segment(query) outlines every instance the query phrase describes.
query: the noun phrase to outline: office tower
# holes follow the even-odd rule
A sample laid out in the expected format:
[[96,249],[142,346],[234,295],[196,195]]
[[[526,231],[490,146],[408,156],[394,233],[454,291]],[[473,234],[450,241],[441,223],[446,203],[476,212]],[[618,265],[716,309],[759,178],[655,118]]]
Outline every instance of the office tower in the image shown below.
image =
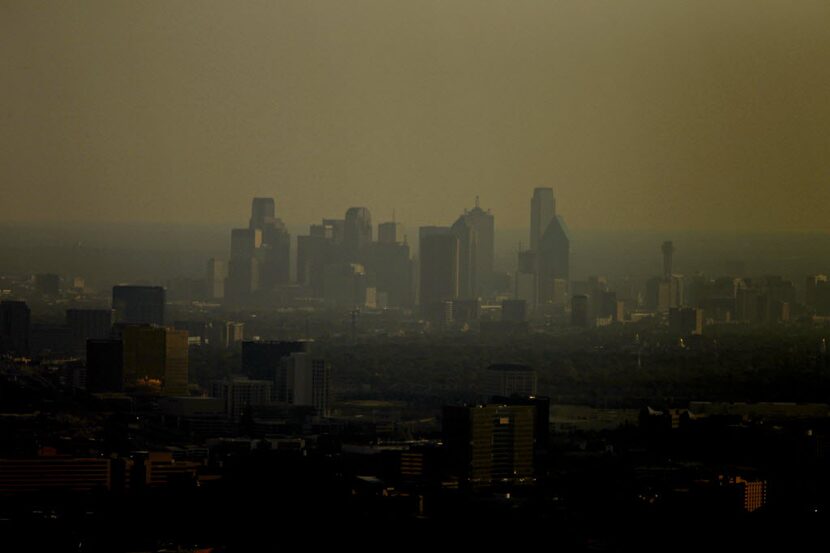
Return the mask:
[[212,258],[207,261],[206,280],[206,286],[207,298],[215,300],[224,298],[225,285],[225,281],[228,275],[228,269],[226,264],[222,261],[216,258]]
[[527,301],[520,299],[516,299],[512,300],[502,300],[501,320],[504,321],[519,323],[527,321]]
[[225,298],[233,302],[245,301],[255,291],[259,288],[259,264],[253,253],[261,246],[262,240],[261,230],[243,229],[232,229],[231,236],[230,259],[228,265],[228,275],[226,281]]
[[458,270],[458,295],[460,298],[469,299],[477,297],[478,284],[477,280],[478,276],[476,264],[478,244],[478,236],[475,228],[467,221],[466,217],[461,215],[451,227],[452,232],[456,235],[458,243],[458,257],[459,261]]
[[255,197],[252,201],[251,217],[249,224],[249,228],[254,229],[261,229],[271,222],[275,219],[275,202],[273,198]]
[[539,469],[543,469],[542,463],[547,452],[550,439],[550,398],[541,396],[527,396],[513,395],[509,397],[492,397],[489,403],[513,406],[532,406],[534,410],[534,448],[535,466]]
[[3,300],[0,304],[0,352],[21,355],[28,355],[30,348],[31,311],[25,302],[21,301]]
[[331,394],[331,366],[327,360],[307,352],[294,352],[285,358],[276,379],[276,397],[277,401],[300,406],[313,406],[318,416],[328,416],[330,410]]
[[86,390],[93,393],[106,392],[119,392],[123,390],[124,380],[124,359],[123,344],[121,340],[107,339],[89,339],[86,343]]
[[158,387],[163,395],[168,396],[188,395],[188,335],[186,331],[154,326],[131,325],[124,327],[122,334],[124,357],[125,384],[145,384]]
[[405,242],[379,242],[373,244],[370,253],[368,266],[372,268],[374,279],[374,284],[379,294],[385,294],[388,306],[399,307],[409,307],[413,304],[412,265],[409,245]]
[[112,294],[112,307],[114,311],[114,323],[161,325],[164,325],[165,297],[165,290],[158,286],[118,285],[113,287]]
[[485,394],[488,398],[493,397],[506,397],[517,396],[528,397],[537,395],[537,373],[532,367],[525,365],[504,363],[506,364],[494,364],[487,367],[486,374],[487,389]]
[[555,201],[552,188],[535,188],[533,196],[531,200],[531,214],[530,247],[530,251],[538,251],[542,237],[548,226],[555,216]]
[[241,352],[241,370],[244,375],[254,379],[273,381],[281,364],[283,359],[293,353],[310,351],[313,342],[307,341],[243,341]]
[[663,258],[663,278],[668,281],[673,274],[672,269],[674,249],[673,242],[671,241],[664,241],[661,247]]
[[386,222],[378,225],[378,242],[384,244],[398,244],[404,242],[403,226],[401,223],[395,222]]
[[476,197],[475,206],[472,210],[466,211],[463,216],[468,226],[474,231],[475,239],[475,249],[473,263],[473,270],[475,275],[472,295],[478,297],[488,297],[494,293],[494,273],[495,239],[494,217],[489,210],[485,211],[480,206],[478,197]]
[[323,279],[324,300],[329,307],[348,310],[363,307],[374,307],[373,293],[374,287],[369,286],[369,281],[364,265],[357,263],[334,263],[325,265]]
[[273,395],[273,383],[269,380],[254,380],[246,378],[235,377],[211,382],[211,396],[223,400],[227,416],[235,420],[239,420],[245,412],[254,406],[266,405],[271,403]]
[[512,405],[491,404],[472,407],[445,406],[443,410],[442,431],[443,441],[447,448],[449,467],[473,487],[488,486],[495,483],[511,483],[518,484],[529,483],[533,480],[535,423],[535,407],[531,405]]
[[371,221],[371,215],[368,209],[363,207],[352,207],[347,210],[345,215],[343,247],[347,256],[347,261],[364,261],[363,254],[372,242],[373,236],[373,229]]
[[[309,287],[311,294],[315,297],[324,297],[324,267],[339,260],[338,243],[342,241],[343,221],[325,220],[322,225],[311,225],[308,236],[299,236],[297,240],[297,283]],[[341,238],[338,242],[338,234]]]
[[703,309],[682,307],[682,308],[673,307],[669,309],[669,329],[671,333],[682,336],[701,335],[703,327]]
[[35,276],[35,283],[37,291],[44,296],[57,297],[60,292],[60,277],[55,274],[39,274]]
[[514,286],[515,287],[514,294],[515,299],[525,301],[531,310],[536,304],[537,295],[536,282],[536,252],[528,250],[518,252]]
[[458,237],[447,227],[421,227],[419,234],[420,280],[419,293],[419,302],[422,307],[438,304],[456,299],[459,293],[459,269],[460,265]]
[[574,326],[586,328],[595,325],[590,316],[590,297],[584,294],[573,295],[571,299],[571,324]]
[[554,281],[558,279],[568,283],[570,279],[570,235],[563,219],[559,216],[553,216],[539,242],[539,248],[537,253],[538,281],[538,303],[543,304],[554,302]]
[[322,224],[326,227],[331,227],[333,244],[340,245],[343,243],[345,236],[345,219],[323,219]]
[[110,338],[112,331],[112,310],[108,309],[68,309],[66,312],[66,324],[70,330],[72,338],[74,351],[78,353],[85,353],[87,349],[87,339],[100,340]]
[[253,295],[259,292],[272,290],[275,286],[288,283],[290,263],[290,235],[281,219],[275,217],[274,199],[270,198],[253,198],[251,216],[248,229],[233,229],[231,235],[231,251],[225,290],[225,299],[232,303],[244,303],[251,300]]

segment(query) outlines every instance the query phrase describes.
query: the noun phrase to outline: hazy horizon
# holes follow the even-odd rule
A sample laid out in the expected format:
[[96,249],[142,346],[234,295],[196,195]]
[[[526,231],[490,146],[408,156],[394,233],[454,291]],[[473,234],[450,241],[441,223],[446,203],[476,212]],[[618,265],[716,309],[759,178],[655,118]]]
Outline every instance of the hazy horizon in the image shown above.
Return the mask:
[[350,206],[367,206],[376,222],[396,217],[408,225],[449,224],[478,197],[495,213],[497,228],[525,228],[533,187],[551,186],[557,197],[557,207],[572,229],[659,230],[828,231],[830,127],[830,3],[806,1],[791,5],[762,1],[671,3],[648,0],[607,3],[520,1],[505,4],[459,0],[450,2],[127,3],[91,1],[80,3],[5,2],[0,9],[0,32],[3,123],[0,138],[1,219],[8,222],[115,221],[246,224],[251,196],[276,197],[278,214],[293,228],[343,213]]

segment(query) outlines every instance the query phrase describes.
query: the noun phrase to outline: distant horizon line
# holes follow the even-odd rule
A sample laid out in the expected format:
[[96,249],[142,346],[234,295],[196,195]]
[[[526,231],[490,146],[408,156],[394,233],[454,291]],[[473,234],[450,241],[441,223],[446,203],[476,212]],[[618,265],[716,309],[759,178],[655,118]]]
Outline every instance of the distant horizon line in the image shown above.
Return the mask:
[[[62,227],[83,227],[118,226],[122,227],[137,226],[153,226],[165,228],[175,227],[210,228],[220,229],[245,228],[245,223],[240,221],[228,222],[193,222],[159,221],[81,221],[77,220],[59,221],[27,221],[5,220],[0,222],[0,228],[9,227],[47,228],[52,229]],[[635,233],[669,233],[692,234],[749,234],[753,235],[774,234],[788,234],[793,235],[802,234],[830,235],[830,229],[778,229],[724,228],[703,229],[699,228],[633,228],[587,227],[574,225],[569,221],[569,228],[580,233],[607,233],[612,232]],[[525,227],[500,226],[496,225],[496,231],[517,232],[529,232],[529,225]],[[435,222],[423,222],[411,225],[401,221],[394,221],[402,224],[406,228],[416,229],[423,226],[434,226]],[[306,227],[316,223],[285,223],[289,228]],[[390,222],[385,220],[373,223],[373,227],[381,223]]]

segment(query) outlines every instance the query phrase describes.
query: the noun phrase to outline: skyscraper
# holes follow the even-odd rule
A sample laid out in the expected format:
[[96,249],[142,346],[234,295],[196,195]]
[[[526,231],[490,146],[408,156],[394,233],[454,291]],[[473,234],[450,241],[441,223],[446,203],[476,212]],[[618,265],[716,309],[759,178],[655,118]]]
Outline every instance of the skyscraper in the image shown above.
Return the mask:
[[458,241],[458,257],[459,261],[458,276],[458,298],[471,299],[478,296],[478,273],[477,269],[478,235],[476,230],[467,219],[465,215],[461,215],[451,227]]
[[555,199],[551,188],[535,188],[531,203],[531,230],[530,237],[531,247],[530,251],[535,253],[534,309],[560,300],[556,293],[557,280],[568,283],[570,278],[570,238],[568,230],[563,219],[555,214]]
[[290,235],[281,219],[275,217],[275,206],[273,198],[253,198],[248,229],[233,229],[231,236],[231,252],[225,290],[226,301],[235,302],[244,302],[250,300],[252,295],[258,292],[271,290],[277,285],[289,283],[290,251]]
[[458,237],[447,227],[421,227],[419,232],[420,290],[419,302],[421,306],[428,309],[436,304],[457,299],[459,292],[459,280],[460,266]]
[[250,217],[249,227],[253,229],[257,228],[261,229],[275,219],[275,202],[273,198],[259,197],[255,197],[252,201],[251,219]]
[[538,251],[540,241],[550,222],[555,217],[555,200],[552,188],[535,188],[531,202],[531,214],[530,247],[530,251]]
[[159,286],[118,285],[113,287],[112,294],[112,307],[114,311],[114,322],[121,323],[134,324],[164,325],[165,299],[165,289]]
[[538,300],[540,304],[552,303],[555,298],[555,280],[562,280],[567,283],[570,279],[570,235],[562,217],[555,215],[550,221],[539,243],[537,258],[538,282]]
[[216,258],[212,258],[207,261],[206,282],[206,292],[208,299],[220,299],[224,298],[225,281],[227,277],[227,265],[222,261]]
[[372,242],[373,236],[373,229],[371,219],[371,215],[368,209],[364,207],[352,207],[347,210],[345,215],[343,244],[347,257],[346,261],[363,261],[366,250]]
[[495,228],[494,217],[489,210],[485,211],[480,206],[478,197],[476,197],[475,206],[472,210],[465,212],[465,218],[469,226],[475,230],[476,238],[476,252],[474,264],[476,276],[474,294],[480,297],[488,297],[493,294],[494,288],[493,280],[495,251]]
[[378,224],[378,242],[386,244],[396,244],[404,242],[403,225],[397,222],[386,222]]

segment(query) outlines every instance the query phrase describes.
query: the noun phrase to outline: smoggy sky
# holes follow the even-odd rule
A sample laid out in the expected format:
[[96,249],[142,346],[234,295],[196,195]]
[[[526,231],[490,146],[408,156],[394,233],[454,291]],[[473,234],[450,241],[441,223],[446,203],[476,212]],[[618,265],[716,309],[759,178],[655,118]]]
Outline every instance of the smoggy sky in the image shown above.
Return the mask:
[[0,11],[0,221],[149,221],[246,224],[252,195],[274,196],[279,215],[294,226],[342,214],[349,205],[367,205],[375,222],[391,219],[393,209],[405,224],[448,224],[479,195],[501,227],[527,227],[532,187],[553,186],[560,214],[576,229],[830,230],[830,1],[723,0],[507,1],[468,0],[239,2],[122,2],[118,1],[46,2],[3,0]]

